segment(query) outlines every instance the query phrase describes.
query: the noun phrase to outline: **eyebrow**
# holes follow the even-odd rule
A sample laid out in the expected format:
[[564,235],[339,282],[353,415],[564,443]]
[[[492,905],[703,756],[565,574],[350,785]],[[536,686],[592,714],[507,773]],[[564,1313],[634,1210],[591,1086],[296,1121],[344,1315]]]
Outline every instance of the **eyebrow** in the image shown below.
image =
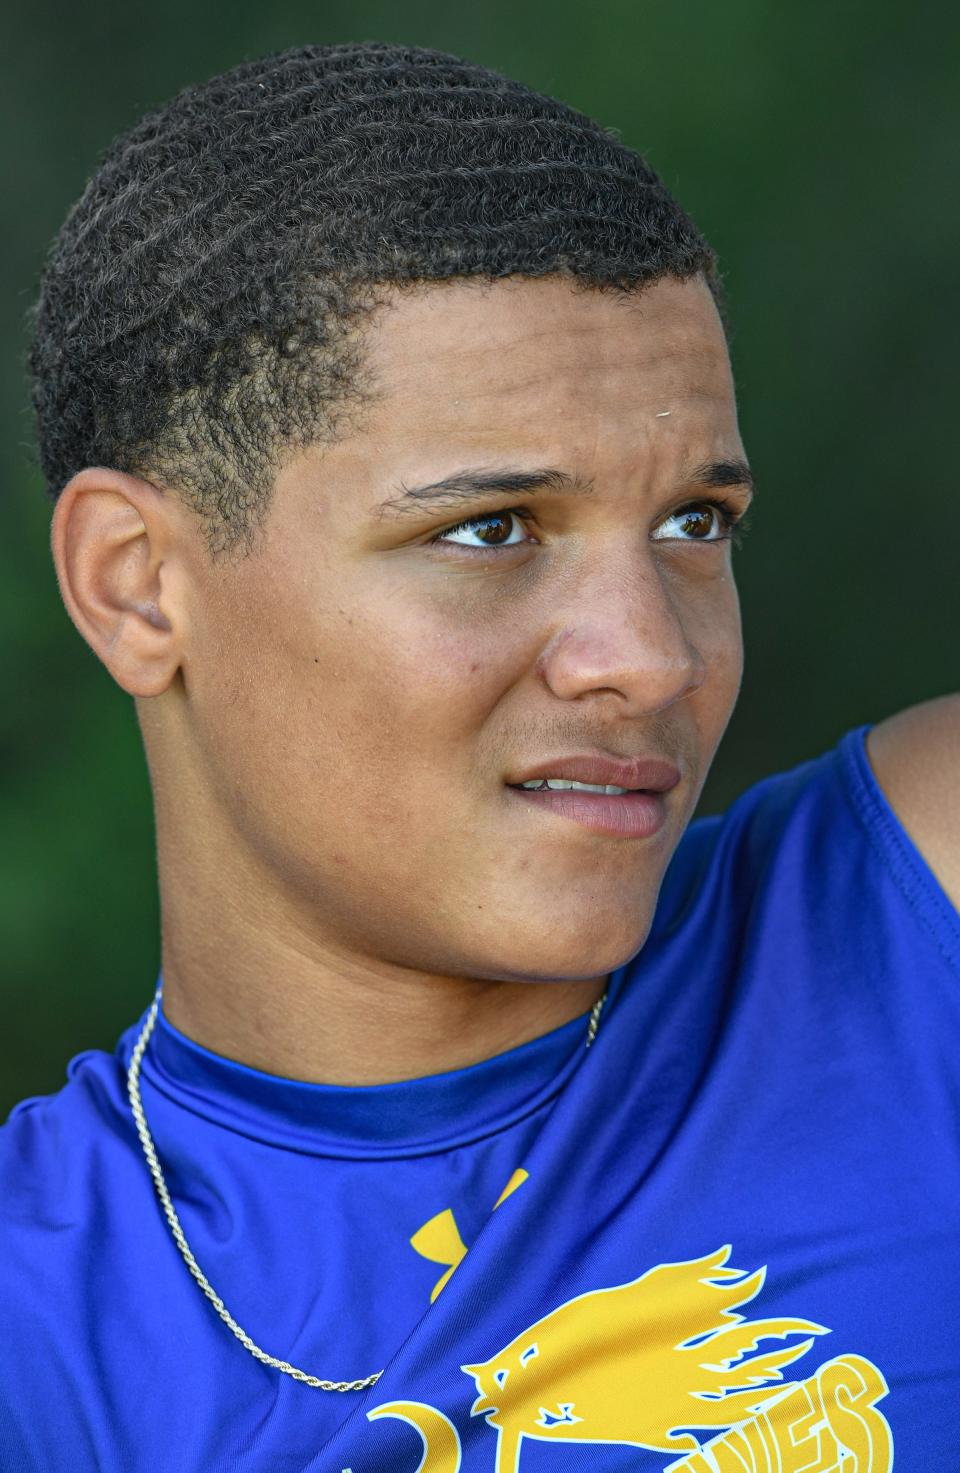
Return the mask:
[[[400,495],[386,500],[374,509],[373,515],[398,517],[419,511],[423,506],[453,511],[485,494],[511,494],[532,495],[543,489],[563,490],[576,495],[590,495],[596,490],[593,482],[556,468],[515,469],[511,468],[476,469],[467,468],[425,485],[408,487],[400,483]],[[694,468],[684,479],[684,484],[719,488],[743,485],[755,492],[755,481],[748,464],[740,458],[726,460],[708,461]]]

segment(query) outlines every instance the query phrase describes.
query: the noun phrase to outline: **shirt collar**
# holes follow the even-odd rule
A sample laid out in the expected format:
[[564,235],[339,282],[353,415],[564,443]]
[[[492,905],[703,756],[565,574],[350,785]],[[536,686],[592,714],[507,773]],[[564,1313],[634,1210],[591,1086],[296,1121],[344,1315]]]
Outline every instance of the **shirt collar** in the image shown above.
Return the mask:
[[[180,1032],[164,1015],[162,1001],[142,1065],[142,1078],[181,1105],[226,1127],[282,1147],[322,1155],[360,1157],[432,1154],[500,1131],[544,1106],[558,1093],[585,1057],[589,1012],[523,1044],[469,1067],[394,1083],[352,1086],[309,1083],[269,1074],[210,1051]],[[147,1013],[122,1037],[119,1047],[126,1066]],[[626,967],[612,974],[608,998],[601,1015],[601,1027],[606,1024]]]

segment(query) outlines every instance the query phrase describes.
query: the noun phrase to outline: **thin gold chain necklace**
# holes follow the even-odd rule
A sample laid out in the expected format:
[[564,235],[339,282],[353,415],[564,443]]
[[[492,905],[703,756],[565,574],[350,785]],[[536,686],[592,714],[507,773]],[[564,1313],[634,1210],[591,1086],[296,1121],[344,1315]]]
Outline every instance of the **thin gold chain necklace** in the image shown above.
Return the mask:
[[[376,1383],[383,1374],[382,1370],[355,1381],[332,1381],[320,1379],[268,1354],[260,1348],[233,1318],[201,1270],[187,1242],[166,1185],[142,1105],[139,1082],[140,1067],[147,1044],[154,1027],[160,1003],[162,988],[158,987],[153,1003],[133,1050],[127,1074],[129,1100],[148,1167],[173,1236],[190,1272],[219,1315],[248,1351],[261,1362],[283,1372],[308,1385],[321,1390],[344,1392],[364,1389]],[[590,1047],[596,1036],[601,1012],[608,995],[606,991],[591,1010],[586,1047]]]

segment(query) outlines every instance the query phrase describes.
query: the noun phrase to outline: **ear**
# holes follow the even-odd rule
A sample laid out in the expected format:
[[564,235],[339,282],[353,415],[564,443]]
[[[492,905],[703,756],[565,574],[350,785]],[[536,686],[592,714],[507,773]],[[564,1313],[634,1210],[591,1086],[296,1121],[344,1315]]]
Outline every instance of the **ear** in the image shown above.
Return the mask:
[[156,696],[168,689],[181,663],[186,622],[185,563],[182,551],[185,529],[184,509],[172,494],[129,474],[104,468],[86,468],[70,479],[56,503],[51,530],[51,549],[62,600],[78,631],[123,690],[136,697]]

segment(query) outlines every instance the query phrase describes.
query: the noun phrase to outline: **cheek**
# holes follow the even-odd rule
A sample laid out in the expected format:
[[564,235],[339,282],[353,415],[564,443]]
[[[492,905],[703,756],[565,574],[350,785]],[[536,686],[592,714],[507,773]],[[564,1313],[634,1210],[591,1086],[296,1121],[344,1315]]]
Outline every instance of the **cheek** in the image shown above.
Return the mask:
[[729,569],[716,578],[685,592],[682,614],[685,634],[701,660],[706,671],[705,689],[716,691],[718,696],[732,684],[737,687],[742,673],[743,655],[741,613],[738,594],[732,573]]
[[323,692],[321,718],[349,765],[363,762],[376,771],[403,771],[408,781],[439,766],[446,767],[476,734],[513,678],[512,650],[502,633],[485,637],[471,629],[443,629],[416,619],[394,620],[391,627],[356,621],[349,640],[339,642],[328,663],[323,656],[313,667],[317,688]]
[[735,596],[726,610],[718,610],[714,619],[704,626],[702,654],[716,684],[725,686],[732,683],[738,685],[742,674],[744,654],[739,606]]
[[[413,608],[398,595],[363,604],[354,596],[333,599],[321,613],[273,621],[256,656],[265,679],[247,685],[232,722],[245,727],[257,750],[272,752],[269,784],[287,809],[309,807],[354,824],[371,803],[376,807],[375,832],[394,822],[428,822],[431,811],[422,801],[428,787],[433,805],[440,773],[455,778],[470,770],[479,732],[513,680],[523,656],[518,637],[505,632],[503,621],[468,617],[464,609],[431,599]],[[447,787],[448,801],[455,802],[456,785]]]

